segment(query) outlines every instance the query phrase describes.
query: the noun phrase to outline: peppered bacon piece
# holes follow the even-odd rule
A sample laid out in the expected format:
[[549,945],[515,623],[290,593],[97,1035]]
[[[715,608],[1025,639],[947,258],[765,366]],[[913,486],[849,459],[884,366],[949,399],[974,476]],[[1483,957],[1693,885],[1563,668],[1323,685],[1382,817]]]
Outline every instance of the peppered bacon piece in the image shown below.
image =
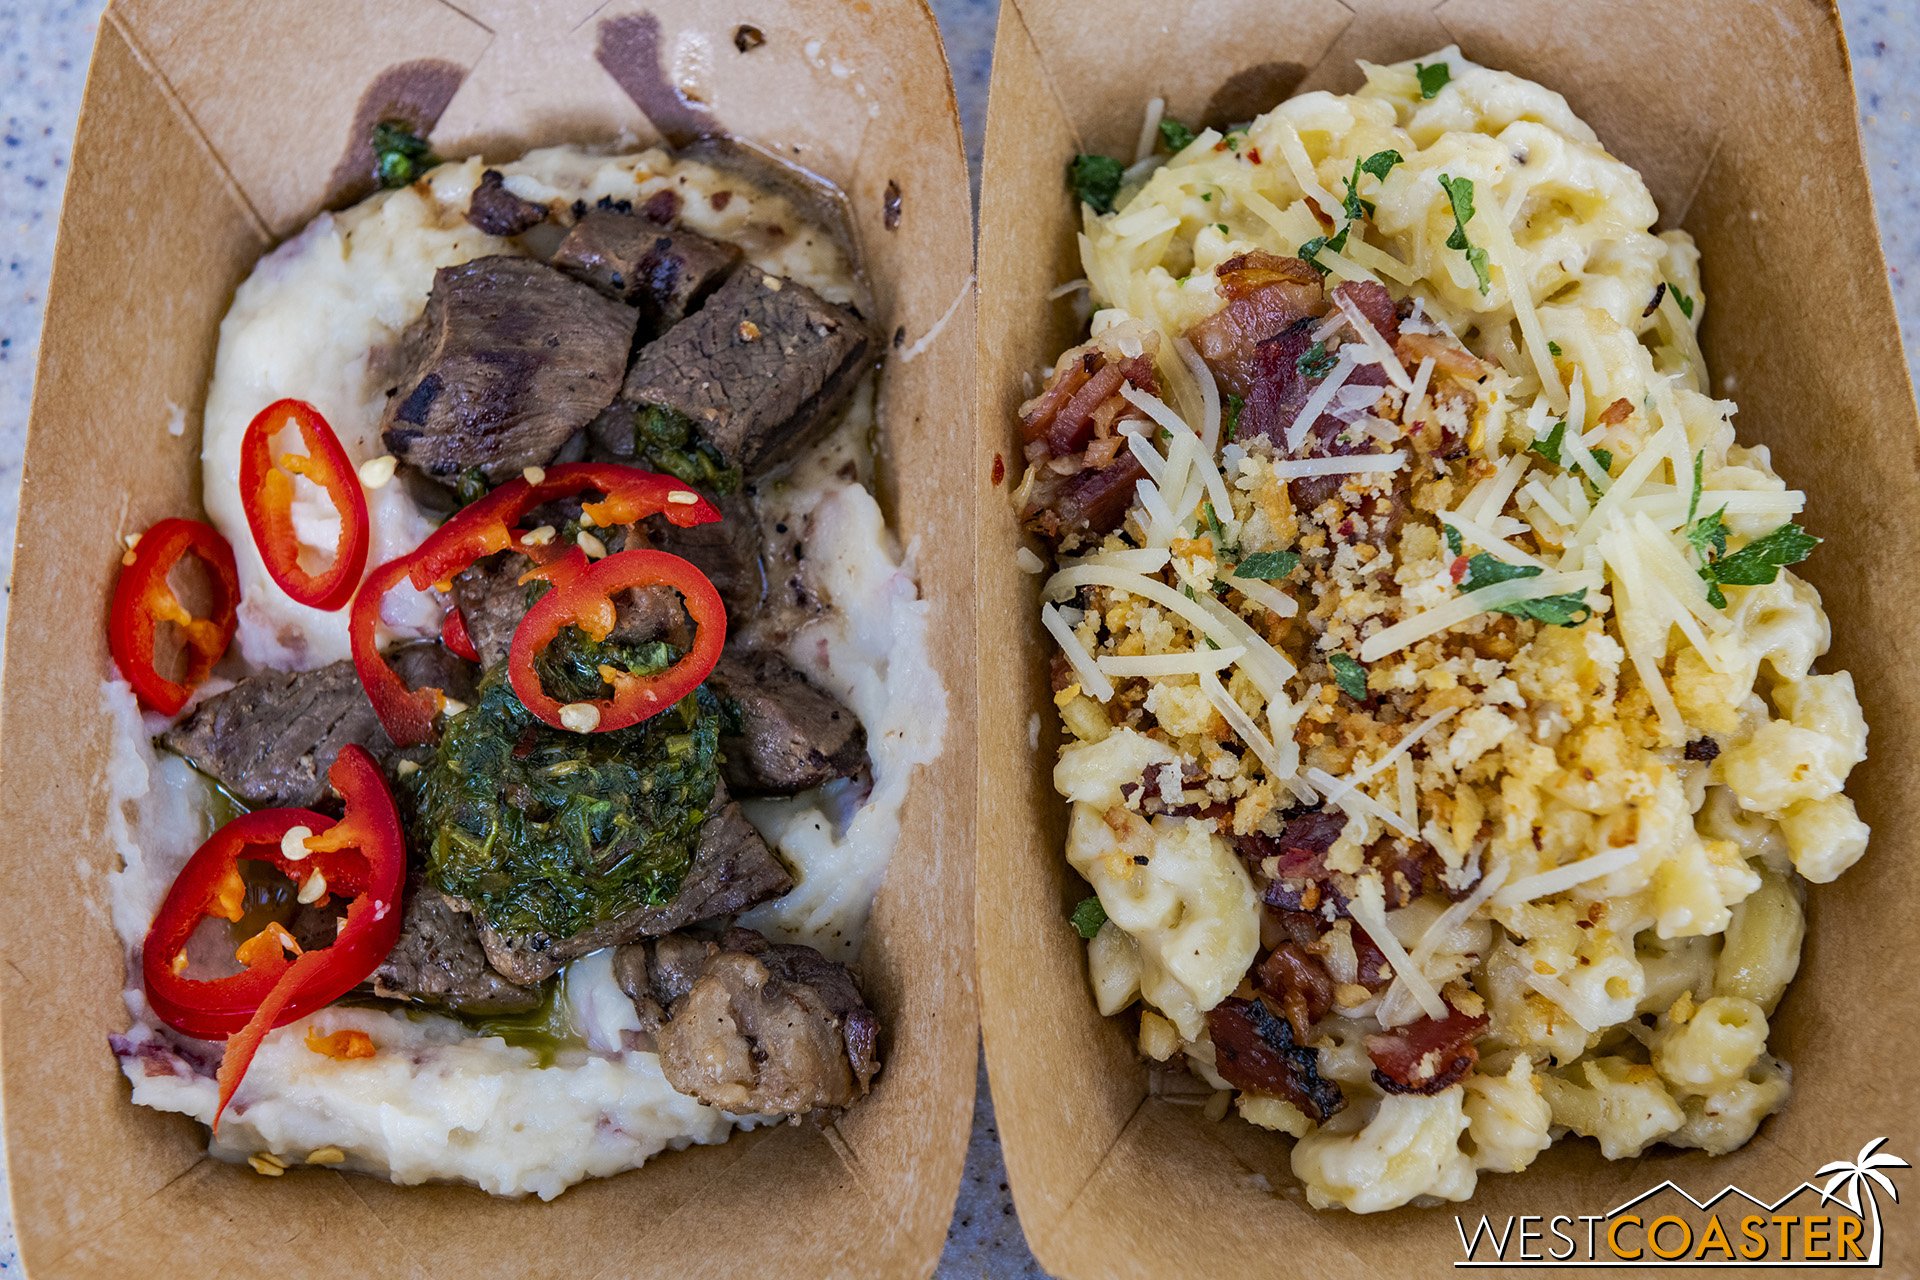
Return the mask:
[[1339,1088],[1319,1074],[1317,1050],[1299,1044],[1287,1019],[1274,1013],[1263,1001],[1228,998],[1207,1013],[1208,1031],[1216,1051],[1216,1068],[1222,1077],[1237,1088],[1284,1098],[1316,1122],[1324,1121],[1346,1105]]
[[1285,942],[1275,947],[1255,969],[1253,979],[1258,990],[1278,1004],[1297,1040],[1305,1039],[1311,1024],[1331,1011],[1335,984],[1323,960],[1300,944]]
[[1144,353],[1128,357],[1104,347],[1097,341],[1063,354],[1043,391],[1020,407],[1020,424],[1029,462],[1021,519],[1026,528],[1057,543],[1072,535],[1101,535],[1120,525],[1145,471],[1118,434],[1119,424],[1141,414],[1119,393],[1125,384],[1158,395],[1152,357]]
[[1354,306],[1381,335],[1390,347],[1396,343],[1400,335],[1400,322],[1395,302],[1385,286],[1376,281],[1350,281],[1337,286],[1332,292],[1338,298],[1342,298]]
[[1374,1065],[1373,1081],[1389,1093],[1435,1094],[1464,1078],[1479,1061],[1474,1041],[1486,1028],[1490,1019],[1484,1014],[1469,1015],[1449,1005],[1447,1018],[1437,1019],[1427,1016],[1400,1027],[1366,1036],[1364,1044]]
[[[1284,258],[1260,250],[1230,258],[1217,269],[1217,289],[1228,300],[1222,310],[1193,326],[1186,336],[1228,392],[1249,401],[1258,376],[1255,356],[1260,347],[1306,320],[1315,320],[1326,311],[1325,289],[1319,271],[1300,258]],[[1301,341],[1295,359],[1309,344]]]
[[[1262,900],[1271,908],[1297,912],[1314,912],[1330,901],[1336,915],[1347,916],[1347,904],[1354,891],[1354,876],[1330,869],[1325,859],[1344,828],[1347,819],[1340,810],[1329,808],[1305,812],[1290,818],[1277,836],[1254,834],[1235,837],[1235,847],[1257,876],[1265,881]],[[1423,843],[1411,844],[1388,836],[1369,847],[1363,857],[1368,868],[1382,876],[1385,906],[1389,909],[1401,908],[1429,888],[1447,891],[1440,878],[1445,865],[1435,850]]]

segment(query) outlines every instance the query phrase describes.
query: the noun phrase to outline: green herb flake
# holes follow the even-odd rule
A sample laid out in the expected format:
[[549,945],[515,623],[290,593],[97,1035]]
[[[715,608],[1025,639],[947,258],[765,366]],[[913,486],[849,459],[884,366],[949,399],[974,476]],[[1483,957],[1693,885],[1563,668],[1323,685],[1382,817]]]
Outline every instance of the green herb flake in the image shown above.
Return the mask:
[[1695,520],[1703,490],[1704,449],[1696,452],[1693,460],[1691,492],[1685,524],[1691,526]]
[[1200,199],[1204,202],[1211,202],[1213,192],[1205,192],[1201,194]]
[[1527,451],[1556,467],[1563,465],[1562,461],[1564,441],[1567,425],[1564,418],[1555,422],[1551,430],[1543,437],[1537,439],[1528,444]]
[[1447,248],[1463,252],[1477,279],[1480,293],[1484,296],[1490,291],[1490,272],[1486,250],[1471,244],[1466,233],[1466,226],[1474,217],[1474,185],[1471,179],[1456,178],[1442,173],[1438,180],[1448,198],[1456,225],[1445,243]]
[[1300,560],[1298,553],[1290,550],[1256,552],[1245,556],[1234,568],[1232,576],[1241,579],[1275,581],[1285,578],[1297,568]]
[[1368,695],[1366,669],[1360,662],[1344,652],[1336,652],[1330,656],[1329,661],[1337,686],[1348,696],[1356,700],[1364,700]]
[[1560,357],[1564,354],[1563,350],[1558,343],[1550,340],[1547,345],[1551,355],[1555,357]]
[[1603,448],[1595,448],[1590,451],[1590,455],[1594,460],[1599,470],[1610,473],[1613,464],[1614,456],[1610,450]]
[[1489,553],[1481,552],[1470,558],[1465,576],[1459,588],[1463,593],[1471,593],[1502,582],[1538,576],[1544,571],[1538,566],[1515,564],[1500,560]]
[[1415,69],[1422,100],[1431,100],[1450,82],[1450,69],[1447,63],[1439,63],[1431,65],[1416,63]]
[[382,188],[397,188],[406,186],[439,163],[424,138],[412,132],[403,121],[389,120],[377,123],[372,130],[371,143],[374,159],[374,178]]
[[1082,939],[1092,940],[1109,919],[1098,896],[1089,896],[1076,905],[1069,918],[1072,927]]
[[1729,531],[1724,519],[1726,509],[1724,505],[1719,511],[1689,522],[1685,532],[1687,542],[1705,563],[1725,555]]
[[1694,315],[1695,305],[1694,299],[1684,293],[1680,289],[1669,282],[1667,287],[1684,317],[1691,321]]
[[1163,116],[1158,125],[1158,133],[1160,141],[1171,153],[1178,154],[1192,144],[1196,137],[1195,132],[1179,120]]
[[1443,530],[1446,544],[1451,554],[1456,557],[1464,554],[1464,542],[1459,530],[1450,524],[1443,524]]
[[1229,235],[1229,230],[1227,224],[1221,223],[1216,223],[1214,228],[1223,236]]
[[1337,357],[1327,349],[1324,341],[1316,341],[1296,360],[1296,370],[1302,378],[1316,380],[1325,378],[1337,364]]
[[1713,560],[1702,572],[1712,574],[1708,581],[1724,585],[1756,586],[1772,583],[1777,577],[1779,569],[1805,561],[1821,540],[1789,522],[1756,539],[1740,549]]
[[1101,214],[1112,213],[1124,172],[1123,166],[1115,159],[1102,155],[1081,154],[1075,156],[1068,169],[1069,182],[1079,200]]
[[1233,555],[1235,550],[1229,544],[1225,530],[1210,500],[1204,503],[1202,509],[1204,521],[1213,547],[1214,559],[1218,562]]
[[1363,173],[1369,174],[1382,181],[1395,165],[1402,163],[1404,158],[1399,152],[1390,149],[1377,152],[1363,159],[1357,158],[1351,175],[1347,180],[1347,193],[1343,201],[1343,208],[1349,221],[1356,221],[1363,217],[1371,217],[1375,212],[1375,204],[1359,197],[1357,189],[1359,179]]
[[1593,614],[1586,602],[1584,592],[1575,591],[1552,596],[1519,601],[1497,607],[1491,611],[1558,626],[1573,627],[1582,624]]
[[1312,266],[1324,277],[1331,269],[1317,260],[1317,255],[1324,249],[1338,253],[1345,248],[1350,228],[1344,226],[1340,231],[1332,236],[1317,236],[1303,243],[1297,255]]
[[741,484],[742,474],[740,467],[730,465],[696,422],[663,406],[654,405],[638,409],[634,414],[634,444],[637,458],[653,471],[664,473],[710,493],[725,495],[735,492]]
[[1231,443],[1235,439],[1242,411],[1245,403],[1242,397],[1228,392],[1227,399],[1227,410],[1224,427],[1225,439]]

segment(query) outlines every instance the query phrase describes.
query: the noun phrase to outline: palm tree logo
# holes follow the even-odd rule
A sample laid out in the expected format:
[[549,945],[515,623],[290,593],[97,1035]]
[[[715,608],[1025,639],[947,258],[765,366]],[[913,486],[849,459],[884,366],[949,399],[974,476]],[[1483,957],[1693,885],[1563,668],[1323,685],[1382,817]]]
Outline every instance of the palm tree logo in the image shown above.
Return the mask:
[[[1878,1150],[1888,1139],[1880,1137],[1863,1147],[1854,1161],[1836,1161],[1825,1165],[1816,1171],[1815,1177],[1831,1177],[1820,1192],[1823,1202],[1839,1202],[1855,1215],[1867,1218],[1872,1224],[1873,1245],[1866,1266],[1879,1266],[1881,1259],[1881,1220],[1875,1187],[1883,1189],[1894,1202],[1898,1202],[1898,1189],[1883,1170],[1912,1168],[1908,1161]],[[1863,1191],[1867,1209],[1866,1213],[1861,1212]]]

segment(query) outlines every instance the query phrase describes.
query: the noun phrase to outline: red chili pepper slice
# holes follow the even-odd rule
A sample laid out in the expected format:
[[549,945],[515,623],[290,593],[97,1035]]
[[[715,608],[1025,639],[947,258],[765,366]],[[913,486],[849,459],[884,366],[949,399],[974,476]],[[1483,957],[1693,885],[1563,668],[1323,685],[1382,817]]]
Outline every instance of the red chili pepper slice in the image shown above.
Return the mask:
[[719,509],[679,479],[612,463],[569,463],[547,468],[536,485],[523,477],[510,480],[452,517],[419,546],[411,579],[418,589],[445,584],[479,559],[512,546],[541,559],[551,558],[517,539],[517,525],[527,513],[544,504],[589,491],[601,492],[601,500],[584,504],[582,509],[596,527],[627,525],[658,514],[682,529],[721,520]]
[[353,603],[349,619],[350,652],[363,687],[386,733],[397,746],[411,746],[431,741],[433,719],[445,702],[441,691],[429,688],[411,690],[376,647],[382,604],[389,591],[407,580],[415,558],[408,554],[379,565],[367,577]]
[[441,634],[442,642],[450,652],[470,662],[476,662],[480,660],[477,648],[468,631],[461,611],[456,607],[450,607],[444,619]]
[[[336,822],[309,809],[258,810],[227,823],[192,855],[167,894],[148,933],[143,950],[143,975],[149,1004],[168,1025],[197,1038],[226,1038],[214,1128],[267,1032],[328,1005],[363,981],[390,952],[399,935],[406,856],[399,817],[378,765],[364,748],[350,744],[336,757],[327,777],[345,802],[345,816]],[[333,944],[288,957],[279,939],[292,940],[275,924],[236,950],[243,971],[225,978],[194,979],[175,967],[196,927],[209,915],[238,920],[244,891],[238,868],[243,859],[269,863],[301,884],[317,873],[324,877],[326,895],[350,900]],[[296,827],[310,828],[303,859],[288,859],[282,841]]]
[[[234,634],[240,592],[233,550],[219,532],[206,523],[176,517],[159,521],[141,536],[117,579],[109,616],[109,648],[117,667],[145,705],[168,716],[178,712],[224,654]],[[167,576],[183,557],[190,554],[200,559],[208,569],[213,599],[207,618],[190,615],[171,587]],[[157,629],[162,622],[177,627],[183,647],[184,672],[177,682],[160,674],[155,664]]]
[[[690,693],[708,676],[720,657],[726,634],[726,613],[718,591],[699,569],[680,557],[646,548],[624,551],[589,564],[577,549],[548,575],[556,584],[532,606],[516,630],[509,655],[508,675],[514,691],[530,712],[547,724],[577,731],[606,732],[629,727],[665,710]],[[586,703],[595,712],[591,726],[566,723],[563,705],[544,691],[534,665],[536,658],[567,624],[577,625],[594,640],[604,639],[616,623],[615,595],[628,588],[667,585],[680,593],[697,631],[690,651],[666,671],[645,676],[602,664],[599,674],[614,690],[612,698]]]
[[483,557],[514,547],[538,561],[551,561],[560,549],[527,544],[516,526],[527,513],[547,502],[595,490],[604,496],[582,507],[598,528],[630,523],[658,514],[681,528],[717,521],[722,516],[715,506],[678,479],[618,464],[576,463],[548,467],[537,484],[523,477],[510,480],[462,510],[432,533],[412,554],[381,566],[369,575],[354,603],[349,629],[355,664],[364,687],[389,737],[398,745],[414,745],[431,740],[433,718],[442,704],[440,690],[410,690],[379,653],[375,642],[380,605],[384,595],[406,577],[417,589],[448,588],[453,578]]
[[[350,601],[365,569],[370,543],[370,528],[365,495],[356,472],[330,425],[312,404],[284,398],[264,408],[251,422],[241,442],[239,487],[248,524],[270,577],[289,597],[301,604],[327,611],[338,610]],[[329,566],[315,574],[300,563],[300,543],[293,524],[294,476],[305,477],[323,490],[339,515],[340,535]],[[274,440],[290,426],[297,431],[308,452],[274,455]]]

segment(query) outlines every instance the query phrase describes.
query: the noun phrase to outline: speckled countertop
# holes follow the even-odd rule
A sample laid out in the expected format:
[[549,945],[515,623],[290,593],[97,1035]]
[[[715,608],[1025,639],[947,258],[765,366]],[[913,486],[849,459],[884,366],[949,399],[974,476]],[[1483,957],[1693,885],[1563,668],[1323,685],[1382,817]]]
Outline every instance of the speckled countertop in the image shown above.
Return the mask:
[[[0,280],[0,529],[12,530],[35,357],[61,193],[100,0],[0,0],[0,225],[6,270]],[[1839,0],[1853,55],[1871,176],[1898,310],[1906,333],[1920,333],[1920,98],[1920,8],[1910,0]],[[1042,1276],[1025,1247],[1009,1198],[984,1071],[963,1187],[939,1273],[945,1278]],[[976,186],[997,0],[930,0],[941,21],[953,67]],[[0,1209],[0,1277],[19,1272],[8,1205]],[[11,574],[11,538],[0,541],[0,575]]]

